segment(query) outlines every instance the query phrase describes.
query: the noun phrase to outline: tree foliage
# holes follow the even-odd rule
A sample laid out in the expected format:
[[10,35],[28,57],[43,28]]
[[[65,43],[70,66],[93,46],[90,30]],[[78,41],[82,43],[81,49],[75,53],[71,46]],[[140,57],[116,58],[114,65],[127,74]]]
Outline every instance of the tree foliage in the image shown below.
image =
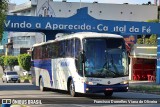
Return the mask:
[[[137,41],[137,44],[148,44],[157,45],[157,35],[155,34],[153,34],[148,38],[139,38]],[[144,39],[144,43],[143,40],[143,39]]]
[[3,72],[5,68],[4,64],[4,60],[5,56],[0,56],[0,65],[3,69]]
[[2,40],[2,36],[4,29],[4,22],[7,14],[8,6],[8,0],[0,0],[0,42]]
[[152,44],[156,45],[157,43],[157,35],[156,34],[152,34],[149,39],[150,40],[150,44]]
[[24,70],[29,71],[31,67],[31,55],[27,54],[20,54],[18,57],[18,62],[19,64]]
[[141,38],[137,39],[137,44],[143,44],[143,40],[144,39]]
[[[139,38],[137,41],[138,44],[148,44],[157,45],[157,35],[156,34],[152,34],[149,38],[146,38],[142,36],[142,38]],[[159,20],[158,19],[154,19],[152,20],[147,20],[147,22],[158,23],[159,23]]]
[[155,19],[151,20],[147,20],[147,22],[159,23],[159,20],[158,19]]
[[18,58],[15,56],[5,56],[4,61],[4,65],[11,67],[10,68],[11,71],[15,65],[18,65]]

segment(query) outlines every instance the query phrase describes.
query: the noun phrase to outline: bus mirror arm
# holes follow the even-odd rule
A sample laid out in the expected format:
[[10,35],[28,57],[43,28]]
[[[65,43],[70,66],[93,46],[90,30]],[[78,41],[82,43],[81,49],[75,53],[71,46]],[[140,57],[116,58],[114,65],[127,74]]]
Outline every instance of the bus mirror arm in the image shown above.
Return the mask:
[[128,57],[128,64],[130,64],[130,57]]
[[81,50],[80,54],[81,62],[84,63],[86,62],[86,58],[84,50],[83,53]]

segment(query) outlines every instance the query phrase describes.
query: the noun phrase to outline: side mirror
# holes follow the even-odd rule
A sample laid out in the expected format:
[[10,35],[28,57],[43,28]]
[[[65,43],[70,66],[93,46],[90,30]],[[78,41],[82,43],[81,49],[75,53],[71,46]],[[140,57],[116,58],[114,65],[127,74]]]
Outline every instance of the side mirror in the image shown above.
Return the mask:
[[128,57],[128,64],[130,64],[130,57]]
[[85,63],[86,61],[86,57],[84,53],[84,51],[82,52],[80,52],[80,58],[82,63]]

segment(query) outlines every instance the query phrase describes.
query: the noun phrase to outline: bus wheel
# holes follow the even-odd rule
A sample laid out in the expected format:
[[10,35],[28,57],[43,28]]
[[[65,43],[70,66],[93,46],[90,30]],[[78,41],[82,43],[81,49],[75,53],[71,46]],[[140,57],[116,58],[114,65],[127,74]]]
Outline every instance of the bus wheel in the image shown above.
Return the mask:
[[39,86],[41,91],[45,91],[45,89],[43,83],[42,78],[40,78],[40,81]]
[[8,82],[6,78],[6,83],[9,83],[9,80]]
[[76,97],[77,95],[77,93],[75,91],[75,87],[73,81],[74,80],[71,80],[69,89],[70,93],[70,94],[72,97]]
[[111,97],[113,93],[113,91],[105,91],[104,93],[106,97]]

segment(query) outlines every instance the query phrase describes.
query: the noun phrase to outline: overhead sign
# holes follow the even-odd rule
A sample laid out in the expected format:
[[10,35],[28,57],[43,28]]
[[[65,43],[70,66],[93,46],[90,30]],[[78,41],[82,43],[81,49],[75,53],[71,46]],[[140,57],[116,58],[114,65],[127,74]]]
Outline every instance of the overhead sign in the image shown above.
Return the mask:
[[[7,19],[4,25],[5,25],[5,30],[19,31],[32,32],[54,31],[71,32],[96,32],[107,33],[105,32],[112,33],[120,33],[125,35],[126,34],[150,34],[155,34],[159,33],[159,30],[155,28],[160,27],[160,25],[156,23],[138,22],[120,21],[102,20],[98,20],[88,15],[88,11],[87,8],[82,8],[77,11],[77,14],[71,17],[66,18],[48,17],[42,17],[24,16],[7,16]],[[17,19],[18,17],[18,21]]]

